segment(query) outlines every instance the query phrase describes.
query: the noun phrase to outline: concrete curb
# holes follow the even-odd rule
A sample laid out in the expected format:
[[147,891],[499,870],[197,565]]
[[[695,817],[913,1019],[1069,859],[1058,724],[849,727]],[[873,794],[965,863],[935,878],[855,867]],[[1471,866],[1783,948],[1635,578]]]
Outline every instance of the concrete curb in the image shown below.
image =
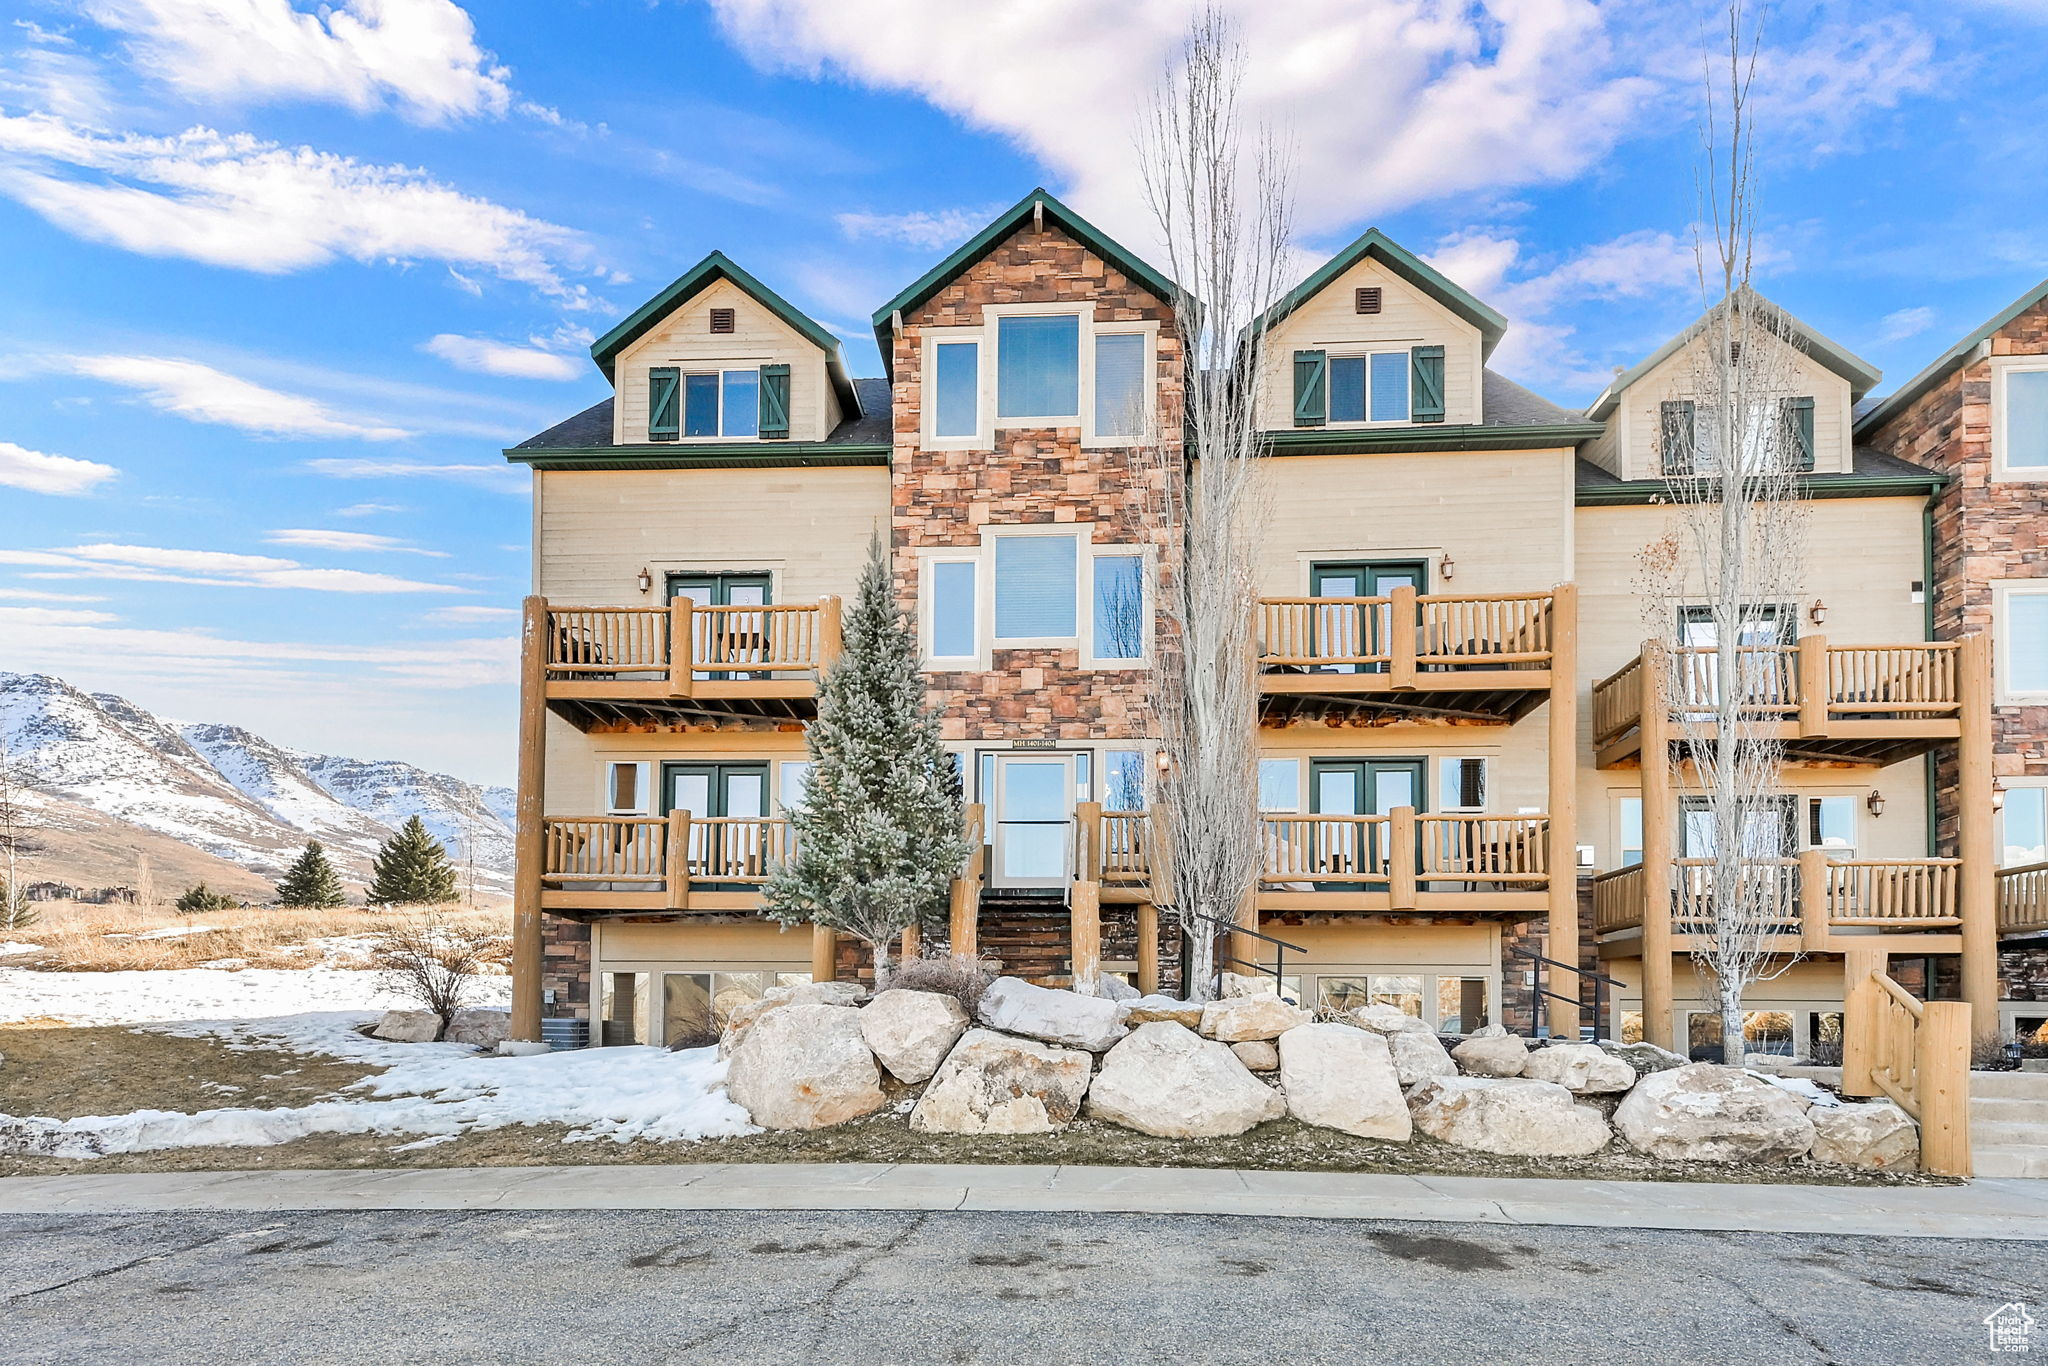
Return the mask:
[[671,1166],[508,1167],[119,1174],[0,1178],[0,1214],[88,1214],[187,1211],[730,1209],[821,1210],[946,1210],[1227,1215],[2048,1241],[2048,1180],[1985,1179],[1960,1187],[1891,1188],[1560,1180],[1204,1169],[876,1164],[683,1164]]

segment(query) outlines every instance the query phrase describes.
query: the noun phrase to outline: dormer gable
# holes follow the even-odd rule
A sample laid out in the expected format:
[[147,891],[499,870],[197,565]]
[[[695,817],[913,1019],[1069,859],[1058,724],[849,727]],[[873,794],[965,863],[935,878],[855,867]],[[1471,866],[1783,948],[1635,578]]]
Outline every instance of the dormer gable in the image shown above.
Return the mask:
[[1265,335],[1266,407],[1261,426],[1274,431],[1302,428],[1352,429],[1479,424],[1485,420],[1482,374],[1485,361],[1506,330],[1506,319],[1374,227],[1327,261],[1252,324]]
[[822,440],[844,420],[860,416],[860,406],[835,336],[716,250],[592,344],[591,356],[616,389],[613,436],[615,444],[708,444]]
[[[1604,424],[1602,434],[1583,448],[1585,459],[1625,481],[1664,478],[1668,461],[1692,446],[1699,376],[1705,367],[1704,348],[1718,343],[1711,309],[1633,368],[1621,371],[1587,409],[1587,418]],[[1802,465],[1816,474],[1849,474],[1855,469],[1851,415],[1855,404],[1881,380],[1880,371],[1759,295],[1753,295],[1758,307],[1772,314],[1772,323],[1751,344],[1768,345],[1776,350],[1774,383],[1786,422],[1805,446]]]

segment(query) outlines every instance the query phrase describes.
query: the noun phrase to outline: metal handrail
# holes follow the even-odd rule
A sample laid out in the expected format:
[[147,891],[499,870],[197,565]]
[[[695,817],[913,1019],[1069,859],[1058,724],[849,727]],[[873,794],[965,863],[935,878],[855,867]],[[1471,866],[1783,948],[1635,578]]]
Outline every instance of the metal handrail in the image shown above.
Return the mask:
[[1214,986],[1220,997],[1222,972],[1226,963],[1252,968],[1257,973],[1269,973],[1274,977],[1277,995],[1284,989],[1284,953],[1290,951],[1306,954],[1307,949],[1254,929],[1242,926],[1233,921],[1201,912],[1162,905],[1159,909],[1181,917],[1205,922],[1224,932],[1241,934],[1273,944],[1276,948],[1275,965],[1270,969],[1254,961],[1245,960],[1228,953],[1218,956]]
[[[1624,984],[1611,976],[1557,960],[1524,947],[1510,945],[1507,950],[1512,954],[1550,967],[1575,973],[1583,981],[1590,980],[1594,983],[1593,998],[1592,1042],[1599,1038],[1601,1018],[1606,1011],[1606,987],[1620,989]],[[1577,1007],[1584,1004],[1579,998],[1566,996],[1551,990],[1539,980],[1535,986],[1536,993]]]

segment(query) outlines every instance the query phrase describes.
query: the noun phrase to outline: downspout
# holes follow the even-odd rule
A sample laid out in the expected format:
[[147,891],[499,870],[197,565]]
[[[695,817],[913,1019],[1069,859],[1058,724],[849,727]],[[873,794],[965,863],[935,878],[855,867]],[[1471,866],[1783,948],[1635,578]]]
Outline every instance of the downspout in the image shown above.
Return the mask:
[[[1930,641],[1935,639],[1934,525],[1936,503],[1946,488],[1945,483],[1941,488],[1929,493],[1923,505],[1922,520],[1923,560],[1923,639]],[[1928,857],[1936,857],[1938,850],[1938,784],[1936,751],[1930,750],[1923,756],[1925,832],[1925,850]]]

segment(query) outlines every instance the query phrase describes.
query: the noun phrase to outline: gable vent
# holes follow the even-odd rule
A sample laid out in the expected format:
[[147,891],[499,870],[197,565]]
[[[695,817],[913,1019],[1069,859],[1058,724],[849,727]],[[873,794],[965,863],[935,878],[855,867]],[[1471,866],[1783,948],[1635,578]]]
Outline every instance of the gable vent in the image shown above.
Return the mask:
[[731,334],[735,332],[735,310],[731,308],[714,308],[709,311],[709,331],[714,334]]
[[1360,287],[1355,290],[1355,311],[1359,314],[1379,314],[1382,309],[1382,287]]

